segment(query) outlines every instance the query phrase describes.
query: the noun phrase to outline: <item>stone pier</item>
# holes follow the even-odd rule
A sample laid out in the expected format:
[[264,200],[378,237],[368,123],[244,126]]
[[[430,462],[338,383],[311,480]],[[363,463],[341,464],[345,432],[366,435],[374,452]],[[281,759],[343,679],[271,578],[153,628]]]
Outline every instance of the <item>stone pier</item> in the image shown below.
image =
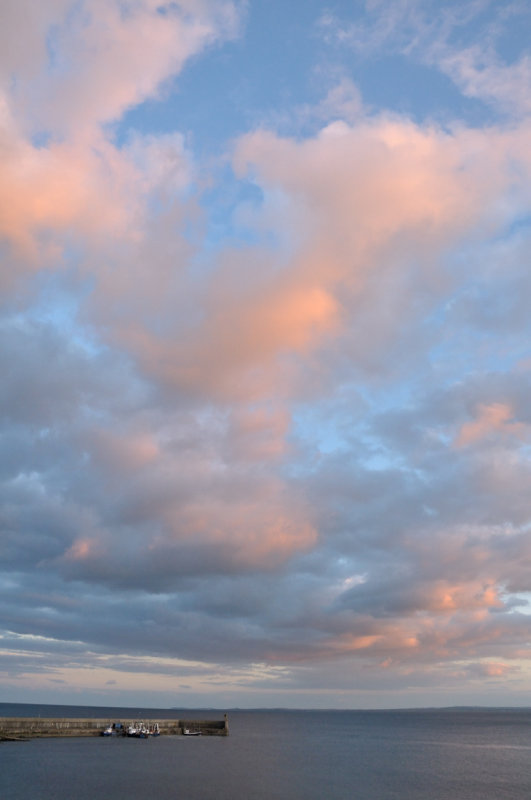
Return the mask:
[[[66,737],[99,736],[106,727],[120,722],[124,729],[139,722],[139,719],[109,718],[94,719],[90,718],[46,718],[0,717],[0,740],[21,740],[42,737]],[[183,735],[185,730],[196,731],[208,736],[227,736],[229,731],[227,714],[223,720],[190,720],[168,719],[142,719],[146,726],[151,727],[157,724],[161,735]]]

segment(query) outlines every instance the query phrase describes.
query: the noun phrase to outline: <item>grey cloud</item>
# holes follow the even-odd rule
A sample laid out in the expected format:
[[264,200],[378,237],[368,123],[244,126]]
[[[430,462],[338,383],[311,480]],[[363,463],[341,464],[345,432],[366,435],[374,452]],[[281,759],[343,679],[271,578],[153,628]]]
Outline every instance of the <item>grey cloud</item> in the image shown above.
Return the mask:
[[[516,527],[527,519],[526,473],[519,464],[501,492],[492,491],[493,465],[473,459],[427,433],[438,425],[446,430],[481,398],[497,398],[502,386],[516,405],[523,403],[527,386],[513,377],[509,383],[496,376],[448,392],[421,394],[409,411],[365,414],[363,429],[351,428],[348,452],[320,457],[316,471],[292,479],[293,491],[313,507],[320,537],[312,553],[297,556],[270,573],[247,574],[229,558],[226,543],[166,541],[160,510],[198,490],[193,481],[177,472],[177,484],[154,466],[143,467],[142,480],[118,462],[102,461],[103,455],[83,460],[81,452],[90,452],[91,434],[85,418],[81,422],[83,437],[78,434],[75,415],[69,423],[75,446],[71,454],[62,443],[51,475],[30,462],[35,453],[26,435],[16,474],[40,476],[5,482],[2,547],[12,570],[19,570],[19,590],[2,592],[2,616],[13,630],[28,634],[35,630],[62,643],[52,645],[57,653],[78,638],[103,651],[242,661],[267,658],[317,661],[330,654],[330,637],[384,635],[378,658],[399,652],[381,623],[390,618],[401,626],[420,612],[433,611],[430,591],[437,580],[495,579],[512,591],[525,591],[529,586],[525,566],[529,551],[525,530],[506,533],[495,528],[511,519]],[[476,634],[463,618],[451,635],[472,651],[501,654],[500,638],[515,647],[527,619],[511,612],[497,611],[498,621]],[[210,492],[226,494],[229,503],[237,503],[261,477],[260,470],[254,475],[207,485]],[[98,535],[103,549],[91,559],[69,563],[64,554],[80,535]],[[368,431],[387,467],[373,470],[365,466]],[[182,453],[193,454],[204,446],[203,432],[188,433]],[[364,582],[350,588],[343,583],[351,574],[362,575]],[[44,447],[57,430],[67,442],[64,422],[53,429]],[[178,464],[179,438],[168,449]],[[15,429],[7,429],[5,442],[12,447]],[[166,417],[162,407],[154,418],[163,427]],[[428,651],[440,646],[424,636]],[[71,478],[66,470],[77,463],[77,475]],[[104,394],[99,395],[100,407],[107,408]],[[33,592],[22,588],[31,581]],[[111,390],[111,407],[117,400]],[[54,452],[45,452],[42,463]]]

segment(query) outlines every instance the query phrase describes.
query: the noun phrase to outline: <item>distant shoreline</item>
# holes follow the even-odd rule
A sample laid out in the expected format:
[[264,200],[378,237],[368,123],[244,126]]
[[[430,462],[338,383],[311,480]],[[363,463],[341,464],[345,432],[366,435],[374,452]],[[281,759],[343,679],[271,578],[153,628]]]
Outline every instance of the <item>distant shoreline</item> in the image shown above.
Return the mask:
[[374,713],[407,712],[475,712],[531,711],[531,705],[523,706],[501,705],[492,706],[484,705],[419,706],[375,708],[362,708],[358,707],[346,708],[285,707],[279,706],[272,707],[262,706],[257,707],[189,706],[178,706],[164,707],[141,705],[132,706],[93,704],[65,703],[34,703],[11,701],[0,701],[0,707],[47,708],[62,708],[89,709],[95,711],[100,709],[142,711],[154,711],[173,714],[177,711],[207,713],[228,713],[249,712],[258,713],[277,712],[286,713],[290,712],[299,713]]

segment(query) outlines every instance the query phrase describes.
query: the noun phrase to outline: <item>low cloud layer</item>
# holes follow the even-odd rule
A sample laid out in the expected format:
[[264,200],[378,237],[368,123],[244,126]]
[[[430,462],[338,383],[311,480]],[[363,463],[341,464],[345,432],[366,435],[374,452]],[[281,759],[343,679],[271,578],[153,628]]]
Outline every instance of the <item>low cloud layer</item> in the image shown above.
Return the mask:
[[[320,98],[293,100],[294,130],[272,114],[220,141],[207,155],[175,115],[158,128],[153,120],[171,105],[202,60],[236,59],[253,24],[253,3],[57,1],[30,15],[14,2],[4,6],[6,45],[2,50],[0,192],[1,311],[0,538],[0,683],[3,699],[161,704],[365,706],[481,702],[522,703],[529,688],[531,553],[528,273],[530,174],[528,106],[519,100],[528,84],[527,53],[505,61],[498,43],[522,10],[511,6],[503,16],[489,6],[488,25],[469,2],[466,37],[453,4],[444,2],[429,27],[418,3],[370,4],[357,18],[316,14],[308,37],[339,59]],[[355,86],[346,66],[352,58],[370,60],[385,46],[392,55],[445,78],[464,106],[442,108],[438,118],[377,105]]]

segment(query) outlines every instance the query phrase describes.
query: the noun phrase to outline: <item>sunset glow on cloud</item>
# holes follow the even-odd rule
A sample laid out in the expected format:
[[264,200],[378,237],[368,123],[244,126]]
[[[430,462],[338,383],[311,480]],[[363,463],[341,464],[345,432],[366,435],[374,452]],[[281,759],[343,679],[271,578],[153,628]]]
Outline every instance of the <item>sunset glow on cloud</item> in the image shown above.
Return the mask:
[[474,704],[527,704],[531,683],[531,537],[530,383],[531,91],[530,53],[519,32],[531,23],[531,11],[518,3],[388,0],[355,4],[250,0],[48,0],[41,4],[9,0],[3,4],[0,40],[0,333],[1,337],[0,686],[5,701],[163,705],[355,707]]

